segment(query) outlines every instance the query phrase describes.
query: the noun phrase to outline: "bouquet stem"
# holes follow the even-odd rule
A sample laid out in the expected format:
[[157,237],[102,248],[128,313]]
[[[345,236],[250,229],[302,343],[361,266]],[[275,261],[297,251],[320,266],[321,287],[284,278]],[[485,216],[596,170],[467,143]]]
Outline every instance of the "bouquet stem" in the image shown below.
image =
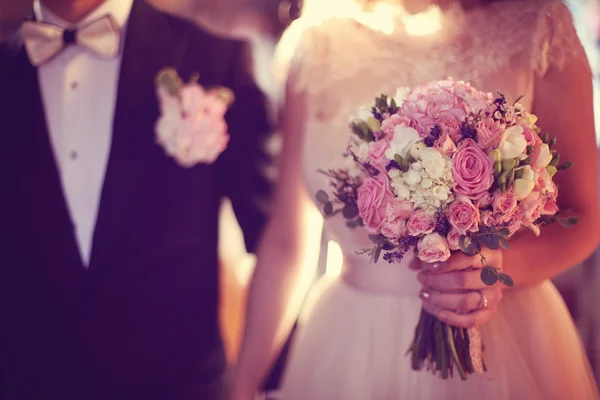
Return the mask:
[[452,378],[455,368],[462,381],[466,380],[468,374],[474,373],[473,361],[471,357],[468,330],[445,324],[422,309],[415,333],[413,341],[407,353],[411,356],[412,370],[419,371],[425,368],[444,379]]

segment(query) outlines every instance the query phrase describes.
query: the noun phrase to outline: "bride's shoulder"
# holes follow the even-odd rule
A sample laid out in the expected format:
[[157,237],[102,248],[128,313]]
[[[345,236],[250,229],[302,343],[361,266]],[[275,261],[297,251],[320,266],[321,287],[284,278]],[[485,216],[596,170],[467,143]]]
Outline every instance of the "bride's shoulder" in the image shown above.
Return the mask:
[[306,17],[301,17],[293,22],[283,34],[276,47],[275,58],[276,74],[279,80],[287,80],[292,74],[295,79],[300,81],[304,78],[316,78],[315,74],[324,74],[336,49],[344,46],[344,42],[351,40],[348,34],[352,28],[352,20],[344,17],[333,16],[321,19]]

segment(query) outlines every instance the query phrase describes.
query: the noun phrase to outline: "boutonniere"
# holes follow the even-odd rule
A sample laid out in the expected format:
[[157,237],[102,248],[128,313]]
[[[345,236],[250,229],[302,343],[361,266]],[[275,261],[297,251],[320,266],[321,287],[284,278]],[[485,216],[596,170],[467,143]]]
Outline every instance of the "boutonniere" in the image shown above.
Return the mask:
[[160,107],[160,116],[155,127],[157,141],[169,156],[174,158],[181,167],[191,167],[199,163],[209,164],[214,162],[227,146],[229,139],[226,122],[224,116],[233,101],[233,94],[231,90],[221,87],[206,89],[199,84],[197,74],[185,84],[173,68],[165,68],[157,74],[155,81]]

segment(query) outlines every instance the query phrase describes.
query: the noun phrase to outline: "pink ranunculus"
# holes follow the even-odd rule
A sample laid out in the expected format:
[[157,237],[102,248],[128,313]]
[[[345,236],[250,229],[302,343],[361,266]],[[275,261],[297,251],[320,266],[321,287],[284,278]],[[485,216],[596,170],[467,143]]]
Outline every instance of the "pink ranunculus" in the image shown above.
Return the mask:
[[407,222],[407,228],[409,235],[417,237],[424,235],[429,234],[433,232],[435,228],[435,215],[434,211],[430,210],[422,209],[417,209],[412,213]]
[[447,212],[447,217],[449,222],[452,227],[456,228],[461,235],[465,235],[470,232],[475,232],[479,230],[480,213],[478,208],[474,206],[470,199],[465,196],[459,196],[449,205]]
[[393,137],[394,133],[394,128],[397,126],[404,126],[409,127],[411,122],[409,118],[397,114],[393,114],[388,118],[383,121],[381,125],[381,131],[387,136]]
[[387,205],[386,212],[386,216],[388,221],[394,221],[400,219],[405,220],[409,218],[414,209],[413,204],[409,201],[402,200],[395,198],[390,201]]
[[420,239],[417,245],[418,257],[421,261],[429,263],[442,262],[447,261],[450,256],[450,248],[446,239],[437,233],[431,233]]
[[455,251],[460,249],[459,241],[461,236],[462,236],[459,231],[455,228],[451,228],[447,236],[447,240],[449,245],[450,250],[451,250]]
[[443,154],[447,156],[451,156],[456,150],[456,146],[454,142],[446,132],[442,132],[440,138],[435,141],[434,146],[437,149]]
[[530,128],[524,125],[520,125],[523,127],[523,134],[526,140],[528,145],[534,145],[535,143],[540,141],[540,139],[538,135]]
[[462,138],[460,127],[461,129],[461,123],[460,119],[453,114],[449,113],[443,113],[440,117],[438,123],[442,130],[444,132],[457,144]]
[[494,179],[493,160],[488,156],[479,148],[474,140],[469,138],[462,141],[453,156],[452,163],[452,175],[455,183],[454,188],[457,193],[472,198],[479,196],[483,192],[487,191],[492,186]]
[[481,213],[480,220],[480,224],[483,226],[488,227],[492,227],[496,226],[496,220],[492,211],[490,210],[486,210],[482,212]]
[[390,184],[388,179],[385,174],[379,174],[379,176],[366,178],[358,190],[358,196],[357,203],[360,217],[362,218],[365,228],[369,233],[378,234],[384,221],[386,220],[386,210],[388,202],[392,200],[394,196],[390,189]]
[[493,200],[492,195],[489,191],[485,191],[475,196],[472,196],[471,199],[472,200],[474,205],[479,208],[484,208],[490,205],[491,205]]
[[517,200],[514,191],[510,189],[504,192],[498,190],[494,193],[493,198],[492,208],[495,213],[506,214],[510,214],[516,209],[517,205]]
[[400,219],[395,220],[391,221],[386,220],[383,224],[381,228],[381,233],[388,238],[393,239],[397,239],[406,236],[407,232],[406,225],[406,220]]
[[505,129],[504,125],[490,117],[486,117],[477,124],[477,143],[482,149],[487,150],[493,148],[497,146],[500,140],[500,138]]
[[371,165],[379,170],[379,171],[384,172],[386,171],[386,167],[390,161],[386,158],[385,153],[389,147],[390,143],[393,138],[393,135],[385,135],[383,138],[373,143],[372,147],[369,151],[369,161]]

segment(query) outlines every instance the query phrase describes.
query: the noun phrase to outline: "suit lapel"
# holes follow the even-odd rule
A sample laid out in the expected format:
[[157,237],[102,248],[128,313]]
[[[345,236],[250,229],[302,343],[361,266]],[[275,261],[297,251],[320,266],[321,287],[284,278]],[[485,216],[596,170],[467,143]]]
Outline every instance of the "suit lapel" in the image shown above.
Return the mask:
[[178,37],[172,29],[170,17],[157,11],[142,0],[135,0],[128,23],[123,53],[115,112],[111,149],[104,182],[93,242],[89,271],[95,271],[99,265],[111,265],[123,255],[117,246],[127,242],[124,227],[127,223],[127,209],[132,206],[130,201],[140,174],[144,173],[142,161],[145,153],[155,151],[154,125],[158,116],[158,107],[154,86],[154,79],[157,72],[167,66],[177,68],[182,61],[187,45],[184,37]]
[[30,237],[26,239],[35,250],[31,257],[37,257],[40,266],[49,265],[48,274],[51,279],[64,280],[62,272],[82,274],[83,267],[77,246],[75,235],[60,178],[59,172],[48,133],[37,71],[30,63],[19,37],[16,36],[10,47],[5,59],[7,63],[3,72],[5,79],[2,91],[8,94],[0,100],[0,115],[4,114],[2,119],[7,152],[1,158],[9,163],[5,165],[17,179],[13,188],[7,190],[15,195],[14,204],[17,208],[15,214]]

